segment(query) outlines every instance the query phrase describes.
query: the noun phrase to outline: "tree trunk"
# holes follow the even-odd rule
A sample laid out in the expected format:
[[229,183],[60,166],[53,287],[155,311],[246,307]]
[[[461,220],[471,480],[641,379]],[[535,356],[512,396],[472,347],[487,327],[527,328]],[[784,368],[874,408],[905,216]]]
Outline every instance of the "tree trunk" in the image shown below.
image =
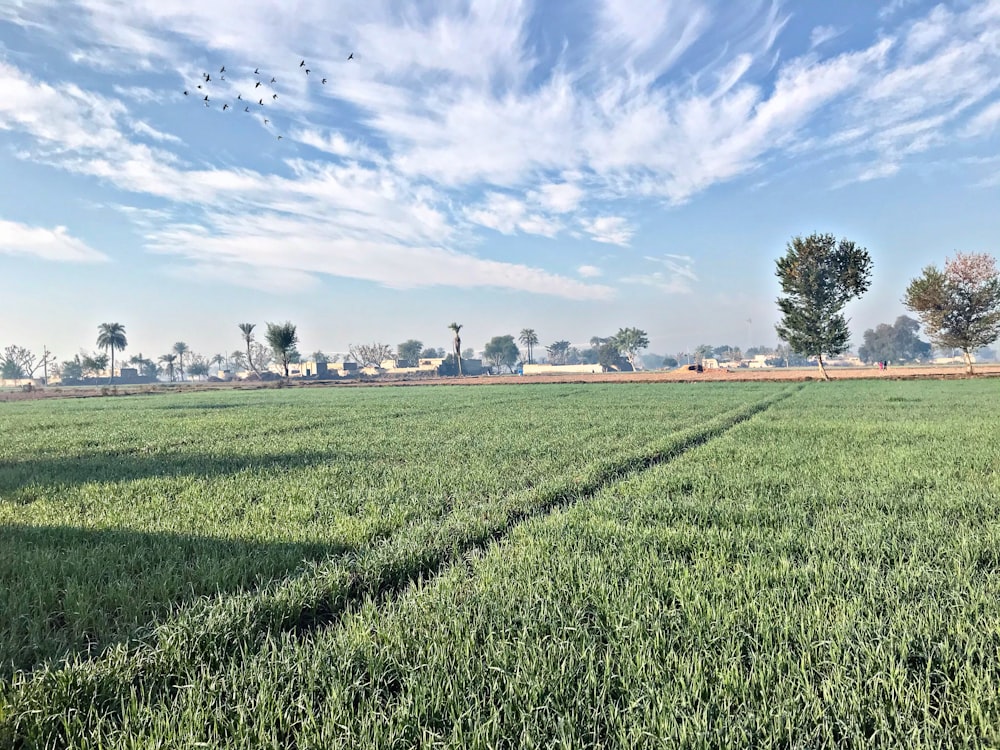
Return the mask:
[[463,375],[462,371],[461,348],[461,341],[456,334],[455,343],[454,341],[456,363],[458,376],[460,377]]
[[829,381],[830,379],[824,365],[823,360],[822,354],[818,354],[818,366],[824,381]]
[[114,366],[115,362],[114,353],[115,352],[114,347],[110,347],[110,351],[111,357],[110,356],[111,367],[109,375],[109,384],[113,382],[114,372]]
[[969,377],[973,375],[973,365],[970,350],[963,350],[963,353],[966,366],[966,373]]

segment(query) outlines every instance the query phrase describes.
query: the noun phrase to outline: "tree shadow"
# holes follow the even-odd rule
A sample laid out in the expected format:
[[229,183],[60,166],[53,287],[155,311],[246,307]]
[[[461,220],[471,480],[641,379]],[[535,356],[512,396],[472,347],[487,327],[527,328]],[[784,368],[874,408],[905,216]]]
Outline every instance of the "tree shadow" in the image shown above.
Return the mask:
[[142,639],[154,623],[184,603],[201,596],[252,590],[301,567],[304,563],[354,551],[354,546],[308,542],[266,542],[171,533],[148,533],[117,529],[89,530],[66,526],[32,526],[0,525],[0,682],[17,669],[29,670],[77,655],[95,655],[116,642]]
[[165,478],[191,476],[202,478],[233,474],[248,470],[285,470],[328,463],[354,460],[353,454],[341,449],[324,451],[300,450],[261,454],[212,454],[188,452],[137,449],[94,453],[78,456],[34,457],[16,461],[0,462],[0,499],[18,503],[32,502],[33,497],[18,497],[18,489],[34,486],[74,486],[97,482],[124,482],[148,478]]

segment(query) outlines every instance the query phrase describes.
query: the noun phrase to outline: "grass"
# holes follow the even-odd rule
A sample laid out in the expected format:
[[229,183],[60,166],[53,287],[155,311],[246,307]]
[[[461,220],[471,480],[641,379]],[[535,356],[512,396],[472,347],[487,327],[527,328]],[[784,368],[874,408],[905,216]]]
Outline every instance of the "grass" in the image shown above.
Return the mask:
[[[229,558],[235,568],[211,596],[156,589],[137,564],[133,587],[153,599],[114,621],[100,649],[80,650],[67,635],[59,647],[25,634],[15,653],[35,660],[0,686],[0,745],[49,746],[415,747],[987,747],[1000,745],[1000,583],[1000,445],[992,438],[1000,409],[989,381],[964,382],[860,382],[807,385],[562,386],[329,393],[212,394],[151,398],[124,417],[179,441],[190,456],[219,455],[224,469],[211,475],[200,458],[130,478],[105,466],[77,483],[9,462],[106,455],[111,445],[134,446],[142,430],[89,446],[95,421],[116,424],[123,414],[107,404],[20,405],[0,413],[0,428],[24,442],[0,467],[1,518],[33,547],[51,531],[50,514],[64,513],[66,577],[85,565],[89,548],[73,534],[135,534],[176,547],[181,533],[201,544],[252,544],[270,568],[239,547],[209,558],[204,573]],[[210,498],[229,485],[272,487],[266,506],[289,524],[215,522],[206,499],[201,511],[182,509],[176,522],[114,501],[139,483],[150,494],[201,480]],[[359,463],[342,493],[376,492],[394,520],[335,548],[341,524],[369,518],[362,506],[296,526],[296,504],[282,499],[337,464]],[[339,458],[247,469],[218,445],[220,429],[236,433],[252,456],[328,451]],[[33,582],[22,568],[4,612],[37,627],[38,611],[21,591],[61,590],[59,581]],[[85,532],[69,495],[98,487],[107,512]],[[306,564],[280,563],[282,545],[320,544]],[[358,419],[348,431],[320,426],[337,410]],[[41,426],[75,421],[52,450]],[[202,534],[183,525],[198,511],[209,516]],[[484,430],[489,439],[463,451],[452,446]],[[17,569],[16,556],[0,554],[0,576]],[[191,492],[175,502],[197,503],[205,493]],[[94,559],[119,561],[99,546]],[[86,593],[101,598],[110,579]],[[466,472],[449,465],[470,459]],[[254,569],[254,585],[239,581]]]

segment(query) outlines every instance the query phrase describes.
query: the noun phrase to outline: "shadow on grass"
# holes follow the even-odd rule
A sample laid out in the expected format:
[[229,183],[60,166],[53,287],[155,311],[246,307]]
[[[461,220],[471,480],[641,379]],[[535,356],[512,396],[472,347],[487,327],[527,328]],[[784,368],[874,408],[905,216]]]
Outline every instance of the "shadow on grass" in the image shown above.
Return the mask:
[[200,596],[255,589],[300,567],[303,563],[353,551],[349,545],[287,542],[275,543],[168,533],[145,533],[126,530],[88,530],[63,526],[0,526],[0,682],[17,669],[31,669],[72,655],[96,654],[112,643],[142,638],[152,623],[178,606]]
[[342,450],[328,451],[301,450],[262,454],[216,454],[173,452],[145,452],[140,449],[131,451],[96,453],[79,456],[32,458],[11,462],[0,462],[0,499],[15,502],[30,502],[33,498],[16,497],[12,493],[29,486],[73,486],[96,482],[121,482],[149,478],[192,477],[210,477],[234,474],[242,471],[288,469],[353,460],[353,455]]

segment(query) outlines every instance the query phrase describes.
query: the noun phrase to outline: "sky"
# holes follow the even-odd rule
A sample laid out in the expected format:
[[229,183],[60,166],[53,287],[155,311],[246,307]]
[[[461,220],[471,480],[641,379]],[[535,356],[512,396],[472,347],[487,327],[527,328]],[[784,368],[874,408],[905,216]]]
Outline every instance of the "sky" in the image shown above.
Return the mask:
[[906,313],[900,301],[908,280],[956,251],[997,253],[1000,223],[1000,0],[837,0],[591,0],[277,1],[248,0],[0,0],[0,343],[48,349],[63,359],[94,346],[100,322],[125,324],[131,353],[155,357],[179,341],[206,355],[240,348],[239,322],[294,322],[304,351],[343,352],[353,343],[419,341],[449,347],[451,321],[463,323],[463,345],[479,348],[491,337],[534,328],[544,345],[563,338],[577,345],[633,325],[648,331],[651,350],[670,354],[700,345],[774,345],[778,286],[773,267],[791,237],[823,231],[867,246],[875,264],[871,290],[847,309],[856,346],[864,330]]

